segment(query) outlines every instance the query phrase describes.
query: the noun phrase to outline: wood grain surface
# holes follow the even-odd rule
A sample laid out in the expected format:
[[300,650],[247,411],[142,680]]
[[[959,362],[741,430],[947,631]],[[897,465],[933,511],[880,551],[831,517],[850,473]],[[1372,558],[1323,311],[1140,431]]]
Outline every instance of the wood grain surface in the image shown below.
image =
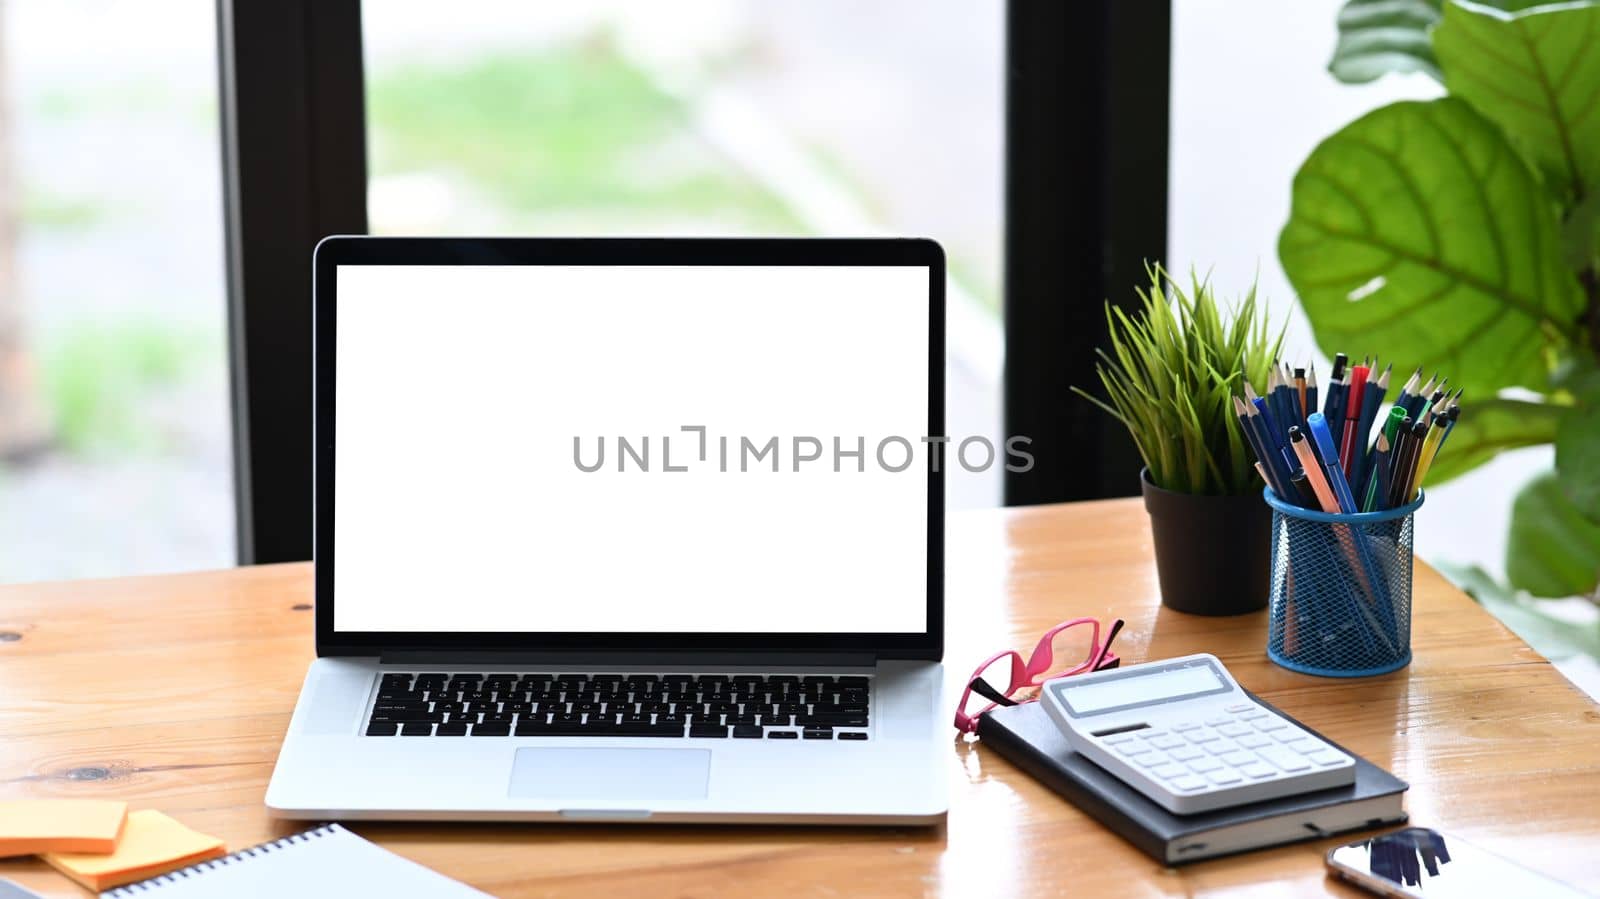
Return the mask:
[[[987,654],[1007,646],[1028,649],[1047,626],[1079,615],[1126,618],[1118,649],[1129,663],[1202,651],[1218,654],[1243,685],[1412,784],[1406,803],[1415,824],[1438,827],[1585,888],[1600,892],[1600,711],[1542,658],[1424,564],[1416,567],[1413,665],[1404,671],[1366,680],[1325,680],[1280,670],[1264,657],[1266,614],[1209,620],[1160,608],[1145,514],[1136,499],[960,514],[949,523],[947,676],[953,687]],[[113,797],[160,809],[238,849],[300,828],[268,819],[261,799],[304,672],[313,655],[310,566],[296,564],[204,573],[0,588],[0,797]],[[1103,896],[1355,894],[1325,877],[1321,854],[1339,840],[1326,840],[1168,869],[1146,857],[976,743],[950,731],[951,812],[945,827],[921,829],[753,827],[357,824],[352,829],[390,849],[498,896]],[[0,860],[0,874],[47,896],[83,896],[84,892],[33,859]]]

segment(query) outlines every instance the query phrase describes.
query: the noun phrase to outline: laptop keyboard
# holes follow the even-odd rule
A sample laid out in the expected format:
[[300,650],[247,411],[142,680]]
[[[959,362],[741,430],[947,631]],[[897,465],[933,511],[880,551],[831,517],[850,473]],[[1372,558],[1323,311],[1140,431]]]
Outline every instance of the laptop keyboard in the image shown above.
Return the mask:
[[671,674],[491,673],[487,674],[385,672],[365,732],[368,736],[633,737],[862,741],[869,738],[870,679],[864,676]]

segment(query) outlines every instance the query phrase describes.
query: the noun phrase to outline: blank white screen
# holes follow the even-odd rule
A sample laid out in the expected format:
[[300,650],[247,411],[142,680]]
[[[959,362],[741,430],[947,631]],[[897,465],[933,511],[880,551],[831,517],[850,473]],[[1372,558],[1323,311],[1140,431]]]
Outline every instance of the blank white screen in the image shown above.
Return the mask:
[[1164,699],[1175,699],[1221,688],[1224,684],[1209,667],[1201,665],[1156,672],[1143,675],[1061,687],[1059,694],[1077,714],[1090,714],[1100,710]]
[[[928,403],[928,269],[914,267],[340,266],[337,272],[334,497],[336,631],[915,633],[926,630],[926,434]],[[908,439],[918,456],[904,472],[887,471],[873,457],[878,441],[894,434]],[[741,473],[737,453],[741,435],[758,445],[779,437],[780,471],[770,471],[770,458]],[[650,441],[650,471],[618,471],[617,437]],[[792,437],[822,439],[824,458],[793,471]],[[865,439],[865,473],[850,458],[835,472],[832,439],[851,451]],[[574,437],[590,465],[604,436],[606,465],[591,474],[574,464]],[[698,437],[685,424],[707,428],[709,462],[698,462]],[[729,472],[718,471],[720,436],[732,443]],[[672,462],[688,472],[662,471],[664,437],[670,437]],[[899,465],[905,451],[890,448],[887,461]]]

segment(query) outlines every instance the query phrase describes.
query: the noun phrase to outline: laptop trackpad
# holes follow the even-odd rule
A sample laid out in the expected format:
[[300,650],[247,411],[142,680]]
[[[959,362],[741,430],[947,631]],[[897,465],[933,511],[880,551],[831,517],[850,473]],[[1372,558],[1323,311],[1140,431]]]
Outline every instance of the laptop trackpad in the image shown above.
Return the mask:
[[517,749],[507,795],[514,799],[636,800],[657,799],[699,799],[707,797],[711,751],[707,749],[675,749],[580,747],[566,748],[529,747]]

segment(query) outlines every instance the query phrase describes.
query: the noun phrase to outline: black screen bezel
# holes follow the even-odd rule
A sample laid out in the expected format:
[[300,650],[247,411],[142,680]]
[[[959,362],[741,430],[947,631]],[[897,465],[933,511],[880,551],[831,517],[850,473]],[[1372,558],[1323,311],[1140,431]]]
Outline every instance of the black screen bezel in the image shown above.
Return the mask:
[[927,436],[944,433],[945,263],[941,246],[928,239],[738,238],[436,238],[333,236],[320,241],[313,258],[313,417],[314,567],[316,651],[320,657],[407,652],[652,652],[869,654],[878,658],[940,660],[944,645],[943,561],[944,541],[944,470],[927,455],[927,630],[920,633],[754,633],[450,632],[334,631],[333,507],[337,266],[345,265],[634,265],[908,266],[929,268],[929,400]]

